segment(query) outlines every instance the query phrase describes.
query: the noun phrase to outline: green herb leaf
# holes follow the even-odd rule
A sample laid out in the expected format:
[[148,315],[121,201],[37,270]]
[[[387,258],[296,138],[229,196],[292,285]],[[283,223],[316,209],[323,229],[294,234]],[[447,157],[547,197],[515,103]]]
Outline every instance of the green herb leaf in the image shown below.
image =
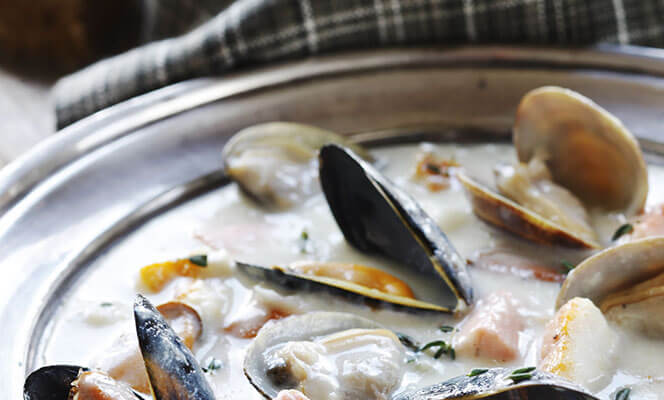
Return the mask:
[[409,336],[402,333],[396,333],[397,337],[404,346],[405,347],[413,351],[417,352],[419,351],[419,347],[417,343]]
[[612,241],[615,241],[622,236],[629,233],[633,232],[634,229],[632,224],[627,223],[622,225],[615,231],[615,232],[612,237]]
[[519,374],[513,374],[508,377],[508,379],[510,379],[515,383],[531,379],[534,376],[530,373],[521,373]]
[[450,358],[455,359],[456,354],[453,347],[442,340],[436,340],[438,341],[433,341],[426,344],[419,349],[419,352],[422,352],[430,348],[439,347],[435,354],[432,356],[436,359],[440,358],[444,354],[449,354]]
[[562,266],[565,268],[568,273],[572,271],[572,270],[577,267],[573,264],[565,260],[561,261]]
[[309,239],[309,235],[307,231],[305,230],[304,229],[301,233],[301,236],[300,236],[302,240],[307,240]]
[[467,375],[468,377],[472,377],[484,374],[485,373],[489,370],[485,368],[478,368],[471,370]]
[[207,255],[197,255],[189,257],[189,261],[194,264],[198,266],[205,267],[209,264],[208,263]]
[[413,363],[417,361],[416,358],[408,358],[406,362],[408,364],[409,364]]
[[114,304],[110,302],[103,302],[99,304],[101,305],[99,306],[104,307],[110,307]]
[[435,347],[446,347],[447,345],[447,343],[445,341],[441,340],[437,340],[435,341],[434,341],[427,343],[419,349],[419,352],[422,352],[430,348]]
[[535,371],[536,369],[536,367],[532,366],[534,367],[525,367],[517,369],[512,372],[512,375],[519,374],[529,373]]
[[454,331],[455,329],[454,327],[446,325],[443,325],[439,327],[440,331],[444,333],[448,333]]
[[202,367],[203,372],[207,373],[209,372],[213,372],[221,368],[223,365],[222,361],[213,357],[212,357],[207,364],[207,367]]
[[624,388],[617,392],[617,393],[615,397],[615,400],[628,400],[630,396],[631,390],[630,388]]

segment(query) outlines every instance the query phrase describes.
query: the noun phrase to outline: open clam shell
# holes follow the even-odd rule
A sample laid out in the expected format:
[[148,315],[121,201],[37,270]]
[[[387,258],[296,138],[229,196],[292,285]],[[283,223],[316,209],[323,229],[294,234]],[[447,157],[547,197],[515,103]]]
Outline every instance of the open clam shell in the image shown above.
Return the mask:
[[468,194],[475,214],[484,221],[514,234],[537,243],[575,248],[597,248],[601,247],[596,241],[588,239],[570,231],[505,197],[461,171],[456,174],[458,180],[462,183]]
[[[477,399],[508,400],[526,400],[530,399],[547,400],[573,399],[578,400],[599,400],[577,385],[552,374],[539,371],[534,371],[525,374],[514,374],[512,370],[504,368],[494,368],[472,377],[466,375],[454,378],[448,381],[397,396],[394,400],[437,400],[454,399],[473,400]],[[514,378],[518,375],[519,379],[526,378],[520,381]]]
[[[643,209],[648,191],[647,168],[637,141],[618,119],[587,98],[573,91],[556,87],[542,87],[526,94],[519,105],[513,130],[513,140],[521,166],[538,165],[546,174],[546,179],[538,182],[531,181],[527,191],[523,186],[526,180],[515,180],[511,190],[518,188],[521,195],[541,206],[539,212],[526,208],[521,200],[514,201],[461,172],[457,176],[470,195],[474,211],[484,221],[536,242],[578,248],[601,248],[586,215],[580,215],[591,209],[620,212],[630,216]],[[543,189],[536,186],[543,183],[549,185]],[[552,196],[552,189],[556,189],[557,195]]]
[[272,122],[256,125],[246,128],[235,134],[224,147],[222,154],[225,171],[244,191],[264,206],[275,208],[286,208],[304,200],[319,190],[316,172],[316,157],[320,148],[324,145],[330,143],[342,144],[351,148],[367,160],[372,160],[371,155],[361,147],[351,143],[344,137],[333,132],[308,125],[288,122]]
[[360,251],[381,254],[411,268],[413,272],[431,278],[432,282],[439,286],[439,292],[446,297],[436,304],[447,310],[454,311],[472,302],[473,294],[466,263],[441,230],[413,199],[349,149],[334,145],[326,145],[321,149],[319,158],[320,178],[325,196],[338,225],[349,243]]
[[605,250],[587,259],[576,267],[566,278],[556,301],[556,309],[575,297],[584,297],[590,299],[604,312],[608,319],[623,324],[627,324],[652,336],[664,337],[664,237],[651,237],[625,243]]
[[345,313],[333,312],[314,312],[290,317],[269,323],[261,329],[247,350],[244,361],[244,372],[251,384],[264,396],[269,399],[275,398],[279,391],[290,387],[280,387],[278,382],[268,376],[269,365],[269,354],[281,344],[293,341],[311,340],[338,332],[353,329],[377,329],[381,326],[370,320]]
[[637,141],[620,120],[585,96],[571,90],[547,85],[525,94],[518,107],[513,132],[513,139],[519,160],[527,164],[533,157],[540,157],[546,162],[555,182],[570,190],[587,206],[633,215],[643,209],[648,191],[647,168]]

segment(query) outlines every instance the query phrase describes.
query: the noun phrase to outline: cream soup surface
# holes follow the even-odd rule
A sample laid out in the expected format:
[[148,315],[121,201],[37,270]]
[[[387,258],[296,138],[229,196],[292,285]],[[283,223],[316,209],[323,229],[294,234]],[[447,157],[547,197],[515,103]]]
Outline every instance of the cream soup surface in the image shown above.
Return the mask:
[[[262,399],[245,377],[242,368],[245,350],[251,339],[238,338],[223,328],[249,314],[256,303],[276,305],[290,313],[304,313],[315,310],[343,311],[371,319],[394,331],[408,335],[421,344],[440,339],[451,343],[456,332],[441,332],[440,325],[458,326],[464,317],[433,313],[424,314],[384,309],[375,309],[324,293],[288,292],[267,282],[257,283],[233,271],[232,260],[271,266],[305,260],[352,262],[387,270],[409,284],[416,292],[422,278],[383,258],[361,253],[346,243],[331,214],[323,195],[319,194],[294,208],[282,212],[266,211],[240,193],[236,185],[232,184],[197,198],[150,221],[99,257],[65,300],[49,330],[40,361],[44,364],[67,363],[102,367],[112,345],[121,334],[133,332],[132,303],[136,292],[144,293],[156,305],[181,295],[198,310],[203,320],[203,334],[194,347],[194,354],[205,368],[213,358],[219,360],[219,368],[206,373],[218,399]],[[448,189],[433,192],[413,176],[419,154],[430,151],[445,159],[453,159],[470,174],[488,182],[493,181],[492,166],[517,159],[512,146],[501,144],[463,145],[422,144],[379,148],[372,151],[384,173],[417,200],[448,236],[461,255],[468,259],[476,300],[497,292],[510,292],[526,325],[518,334],[518,357],[506,363],[459,355],[454,360],[446,354],[436,360],[429,354],[410,354],[397,393],[425,386],[467,373],[474,368],[501,366],[515,367],[537,365],[544,327],[554,314],[554,303],[561,284],[478,267],[478,260],[490,254],[516,254],[550,267],[552,272],[563,272],[562,262],[578,263],[590,253],[534,244],[497,230],[481,222],[474,216],[463,188],[454,179]],[[611,371],[589,389],[602,398],[608,398],[624,385],[632,386],[632,399],[664,399],[664,341],[648,339],[613,326],[619,337],[615,371]],[[207,252],[212,263],[222,265],[201,278],[178,277],[156,294],[141,285],[138,273],[143,265]],[[649,166],[650,191],[648,205],[664,202],[664,168]],[[619,215],[594,215],[593,222],[605,244],[618,226],[626,221]]]

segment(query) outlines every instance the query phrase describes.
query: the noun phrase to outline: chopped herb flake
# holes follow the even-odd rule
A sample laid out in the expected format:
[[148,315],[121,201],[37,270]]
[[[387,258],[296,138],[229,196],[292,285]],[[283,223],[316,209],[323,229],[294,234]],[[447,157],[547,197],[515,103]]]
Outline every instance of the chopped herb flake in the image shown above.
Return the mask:
[[300,253],[305,254],[310,253],[310,243],[309,241],[310,237],[307,231],[303,230],[300,235]]
[[612,241],[615,241],[622,236],[629,233],[633,232],[634,229],[632,224],[627,223],[622,225],[615,231],[615,232],[612,237]]
[[519,382],[531,379],[534,376],[530,373],[521,373],[519,374],[513,374],[508,377],[508,379],[510,379],[515,383],[519,383]]
[[113,303],[109,302],[104,302],[100,303],[100,306],[103,307],[109,307],[113,305]]
[[455,329],[454,327],[446,325],[443,325],[439,327],[440,331],[444,333],[448,333],[454,331]]
[[203,367],[202,370],[207,373],[209,372],[213,372],[221,368],[223,365],[222,361],[213,357],[213,358],[209,359],[209,362],[207,363],[207,367]]
[[478,368],[471,370],[467,375],[468,377],[472,377],[484,374],[485,373],[489,370],[485,368]]
[[572,271],[572,270],[577,267],[573,264],[565,260],[564,259],[561,263],[562,265],[568,273]]
[[209,264],[208,263],[207,255],[194,255],[196,256],[191,256],[189,259],[190,262],[198,266],[205,267]]
[[430,348],[435,347],[447,346],[447,344],[445,341],[441,340],[435,340],[437,341],[433,341],[426,344],[419,349],[419,352],[422,352]]
[[630,396],[631,390],[630,388],[624,388],[617,392],[617,393],[615,397],[615,400],[628,400]]
[[512,375],[519,374],[529,373],[535,371],[536,369],[536,367],[532,366],[534,367],[525,367],[517,369],[512,372]]
[[398,339],[399,339],[403,346],[413,351],[417,352],[419,351],[419,347],[417,343],[409,336],[402,333],[396,333]]
[[428,343],[423,346],[419,349],[419,352],[423,352],[428,349],[438,347],[438,350],[434,353],[433,357],[437,359],[441,357],[444,353],[450,356],[450,358],[455,359],[455,351],[453,347],[442,340],[437,340]]

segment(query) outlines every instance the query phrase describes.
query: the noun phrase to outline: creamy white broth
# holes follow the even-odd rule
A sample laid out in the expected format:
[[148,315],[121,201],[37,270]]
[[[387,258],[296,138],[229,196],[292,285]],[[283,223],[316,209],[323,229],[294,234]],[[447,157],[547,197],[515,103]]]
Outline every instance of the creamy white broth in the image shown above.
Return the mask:
[[[151,293],[139,285],[138,272],[142,266],[201,252],[229,261],[234,259],[264,265],[284,265],[299,260],[348,261],[388,270],[409,284],[417,296],[421,278],[384,259],[360,253],[346,243],[333,218],[321,193],[294,209],[282,212],[267,212],[241,194],[235,185],[229,185],[185,204],[149,222],[99,258],[66,301],[50,329],[42,360],[43,364],[70,363],[93,366],[122,332],[133,332],[132,302],[136,292],[144,293],[156,304],[170,300],[193,283],[191,278],[177,278],[159,293]],[[216,294],[204,306],[196,304],[203,319],[204,333],[194,348],[195,355],[204,366],[211,357],[221,360],[223,367],[208,375],[218,398],[263,398],[248,383],[242,372],[244,349],[251,340],[238,338],[224,332],[224,327],[244,313],[252,297],[281,304],[285,309],[300,313],[315,310],[345,311],[372,319],[395,331],[409,335],[421,343],[439,339],[452,341],[454,333],[441,333],[439,325],[458,325],[461,318],[442,314],[417,314],[386,309],[375,310],[327,294],[286,292],[268,283],[257,284],[232,272],[228,275],[205,278],[203,286]],[[448,236],[461,255],[472,261],[488,251],[508,251],[524,255],[555,267],[565,260],[576,264],[589,253],[536,245],[499,231],[479,221],[473,214],[462,187],[454,181],[449,189],[433,193],[413,177],[417,154],[431,149],[439,156],[455,160],[471,174],[487,182],[492,181],[492,165],[515,160],[514,149],[508,145],[426,145],[392,147],[373,150],[384,173],[416,199]],[[520,305],[518,311],[524,318],[525,326],[518,337],[519,357],[507,364],[467,357],[433,359],[421,354],[415,362],[408,363],[398,392],[436,383],[479,367],[536,365],[544,326],[552,316],[559,284],[490,271],[470,266],[476,299],[480,299],[494,292],[509,290]],[[594,391],[606,398],[623,384],[633,384],[634,392],[647,396],[661,391],[661,361],[664,357],[664,341],[647,340],[613,326],[620,333],[621,347],[629,350],[619,354],[617,372],[609,384]],[[593,220],[605,241],[625,219],[621,215],[595,216]],[[655,183],[664,177],[664,168],[649,167],[651,187],[649,205],[664,202],[664,189]],[[308,232],[308,241],[301,240],[302,231]]]

